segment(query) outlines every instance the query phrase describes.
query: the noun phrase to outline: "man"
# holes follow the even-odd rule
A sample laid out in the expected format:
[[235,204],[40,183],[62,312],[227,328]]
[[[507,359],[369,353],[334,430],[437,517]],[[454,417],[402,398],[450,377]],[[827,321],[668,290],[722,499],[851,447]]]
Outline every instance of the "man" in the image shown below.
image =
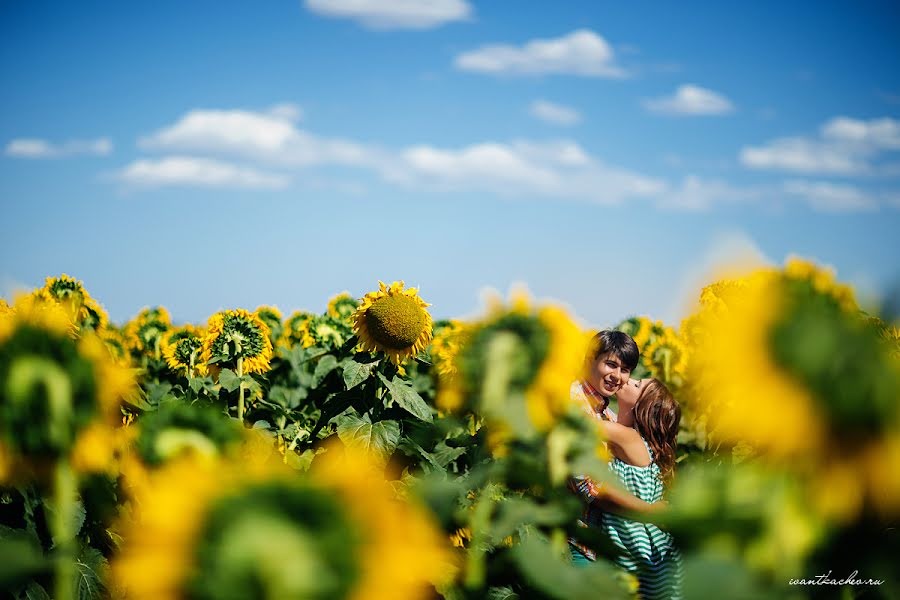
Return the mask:
[[[609,407],[609,399],[628,382],[632,371],[637,367],[640,355],[637,345],[629,335],[616,330],[604,330],[595,335],[592,339],[585,357],[584,378],[573,383],[570,389],[571,398],[582,406],[584,410],[596,418],[616,422],[616,416]],[[651,513],[660,510],[661,506],[644,502],[624,491],[600,485],[585,477],[577,477],[570,480],[569,487],[582,498],[585,504],[580,522],[589,527],[601,527],[601,512],[628,512]],[[575,564],[585,564],[596,559],[595,552],[570,538],[570,548]]]

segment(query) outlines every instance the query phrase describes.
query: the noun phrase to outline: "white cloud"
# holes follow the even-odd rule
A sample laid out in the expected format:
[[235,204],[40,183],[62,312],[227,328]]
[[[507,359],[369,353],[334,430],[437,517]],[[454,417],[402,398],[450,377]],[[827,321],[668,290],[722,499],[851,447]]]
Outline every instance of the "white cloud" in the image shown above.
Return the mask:
[[569,126],[577,124],[581,121],[581,116],[579,112],[573,108],[543,100],[536,100],[530,106],[529,112],[533,116],[541,120],[558,125]]
[[893,150],[900,149],[900,121],[889,118],[874,119],[865,121],[844,117],[835,117],[824,124],[821,131],[823,138],[839,141],[860,144],[875,149],[886,149]]
[[854,186],[818,181],[792,180],[784,183],[783,188],[784,192],[802,199],[813,208],[825,212],[855,212],[876,210],[879,204],[877,200]]
[[742,148],[739,158],[743,165],[750,168],[764,170],[781,170],[807,174],[824,173],[839,175],[852,175],[866,173],[869,169],[864,157],[841,146],[834,146],[803,138],[794,137],[776,139],[763,146]]
[[286,187],[290,180],[285,176],[205,158],[173,156],[160,159],[141,159],[133,162],[122,169],[116,176],[119,181],[132,185],[142,187],[183,186],[255,188],[262,189],[277,189]]
[[305,7],[315,13],[326,17],[351,19],[368,28],[384,30],[393,29],[416,29],[421,30],[434,28],[450,22],[469,19],[472,14],[472,7],[464,0],[305,0]]
[[300,166],[328,163],[351,165],[365,165],[375,160],[371,149],[355,142],[318,137],[296,127],[294,121],[299,118],[300,111],[294,105],[279,105],[267,112],[258,112],[243,110],[213,110],[199,109],[190,111],[174,124],[140,140],[139,145],[144,149],[174,152],[195,152],[238,155],[247,158],[278,164]]
[[112,142],[107,138],[100,138],[93,140],[71,140],[56,144],[42,139],[32,138],[18,138],[10,141],[5,148],[5,154],[10,157],[35,159],[58,158],[80,155],[103,156],[110,154],[113,148]]
[[679,86],[673,94],[659,98],[646,100],[642,102],[646,109],[655,113],[671,115],[689,115],[693,116],[708,115],[721,115],[730,113],[734,111],[734,105],[728,98],[714,91],[693,85],[688,84]]
[[[257,112],[242,110],[192,110],[174,123],[141,140],[141,148],[175,153],[196,153],[229,156],[279,168],[305,168],[321,165],[351,166],[370,172],[387,182],[415,189],[440,190],[474,190],[526,196],[541,196],[615,203],[635,196],[651,196],[665,187],[660,180],[604,164],[571,140],[537,142],[520,140],[507,143],[489,142],[476,143],[459,148],[442,148],[427,144],[390,150],[350,140],[339,140],[320,136],[301,130],[283,116],[284,111]],[[144,161],[157,168],[153,161]]]
[[658,206],[669,209],[696,212],[706,211],[718,205],[758,200],[760,196],[760,190],[755,188],[743,188],[735,187],[725,181],[705,179],[694,175],[687,175],[677,187],[667,191],[659,197]]
[[501,75],[525,75],[564,74],[595,77],[619,78],[625,76],[624,70],[615,64],[614,53],[609,43],[599,35],[590,30],[580,29],[558,38],[550,39],[535,39],[522,46],[503,44],[487,45],[456,57],[455,66],[462,70]]
[[408,186],[446,191],[469,190],[487,190],[501,195],[540,196],[591,201],[606,204],[614,204],[636,197],[651,197],[662,192],[666,186],[662,181],[620,168],[609,166],[590,156],[575,142],[536,143],[519,141],[505,144],[492,142],[476,144],[459,149],[443,149],[430,146],[416,146],[402,152],[399,164],[385,174],[388,180]]
[[786,137],[773,140],[761,146],[750,146],[742,148],[739,157],[742,165],[753,169],[786,171],[807,174],[822,174],[852,176],[878,174],[892,176],[891,168],[878,166],[875,162],[883,153],[900,149],[900,121],[888,117],[866,121],[843,117],[834,117],[822,125],[818,137]]
[[269,115],[276,119],[292,122],[298,122],[303,119],[304,114],[303,110],[299,105],[292,103],[280,103],[273,106],[267,111]]

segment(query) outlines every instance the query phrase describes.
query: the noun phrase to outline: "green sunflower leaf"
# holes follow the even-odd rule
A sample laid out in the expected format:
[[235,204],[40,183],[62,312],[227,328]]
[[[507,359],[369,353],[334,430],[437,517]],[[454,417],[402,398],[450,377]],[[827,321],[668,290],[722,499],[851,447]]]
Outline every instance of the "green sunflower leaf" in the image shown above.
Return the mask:
[[348,358],[341,362],[343,369],[343,378],[347,389],[351,389],[367,379],[379,363],[377,361],[366,363],[358,362],[352,358]]
[[354,414],[347,414],[341,418],[337,430],[338,436],[344,444],[350,447],[355,447],[374,454],[381,462],[385,462],[397,447],[400,439],[400,424],[396,421],[390,420],[380,421],[374,424],[363,419]]
[[102,573],[107,569],[107,561],[99,551],[91,547],[87,547],[76,561],[77,576],[77,599],[82,600],[93,600],[107,597],[106,589],[102,582]]
[[223,369],[219,375],[219,384],[225,389],[230,392],[237,390],[240,385],[241,380],[231,369]]
[[329,354],[322,357],[317,364],[313,373],[314,387],[318,386],[326,376],[338,366],[337,358],[333,354]]
[[379,372],[378,376],[384,383],[391,395],[391,400],[413,415],[422,420],[428,422],[433,422],[433,417],[430,408],[416,391],[402,380],[395,375],[391,382],[383,375]]

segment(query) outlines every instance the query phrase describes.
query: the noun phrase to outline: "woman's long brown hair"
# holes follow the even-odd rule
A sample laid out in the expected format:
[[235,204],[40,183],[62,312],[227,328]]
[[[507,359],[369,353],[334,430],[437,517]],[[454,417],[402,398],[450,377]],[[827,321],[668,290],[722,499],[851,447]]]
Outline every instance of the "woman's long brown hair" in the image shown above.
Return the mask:
[[663,383],[656,379],[650,379],[645,384],[639,399],[634,408],[633,415],[635,428],[646,441],[653,453],[653,458],[659,467],[663,481],[667,485],[671,482],[674,472],[676,442],[681,416],[680,406]]

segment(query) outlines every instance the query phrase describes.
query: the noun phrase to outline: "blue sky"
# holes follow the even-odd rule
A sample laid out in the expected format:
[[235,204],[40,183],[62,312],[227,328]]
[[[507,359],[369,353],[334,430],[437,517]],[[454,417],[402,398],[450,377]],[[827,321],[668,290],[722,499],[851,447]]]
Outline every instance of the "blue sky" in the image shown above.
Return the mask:
[[0,2],[0,192],[5,223],[0,241],[0,293],[39,285],[46,276],[65,272],[81,279],[118,322],[147,305],[164,304],[178,321],[200,322],[219,309],[274,304],[286,312],[299,308],[321,311],[330,296],[345,289],[360,296],[383,280],[403,279],[421,290],[437,318],[479,313],[482,290],[525,283],[535,296],[564,301],[585,324],[604,325],[636,313],[677,323],[714,265],[740,256],[779,263],[793,253],[831,265],[866,296],[884,296],[900,277],[900,9],[890,3],[635,3],[432,0],[298,0],[289,2],[211,2],[100,3]]

